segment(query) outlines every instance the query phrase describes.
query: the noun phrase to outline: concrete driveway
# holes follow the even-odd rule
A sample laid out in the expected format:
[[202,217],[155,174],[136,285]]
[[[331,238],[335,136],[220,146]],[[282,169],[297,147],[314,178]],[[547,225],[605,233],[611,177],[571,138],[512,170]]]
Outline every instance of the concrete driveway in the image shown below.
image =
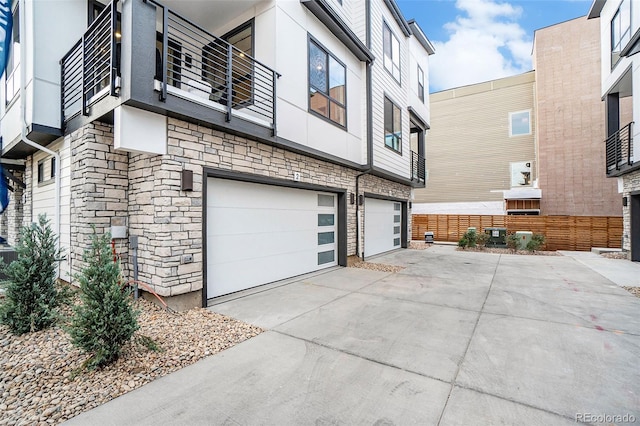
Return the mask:
[[377,258],[375,262],[406,266],[399,274],[344,268],[301,278],[294,282],[216,305],[213,310],[269,329],[263,334],[156,381],[71,420],[68,424],[292,424],[452,425],[515,424],[547,425],[574,424],[576,419],[590,423],[619,423],[640,418],[640,300],[571,256],[522,256],[459,252],[448,246],[436,246],[424,251],[402,250]]

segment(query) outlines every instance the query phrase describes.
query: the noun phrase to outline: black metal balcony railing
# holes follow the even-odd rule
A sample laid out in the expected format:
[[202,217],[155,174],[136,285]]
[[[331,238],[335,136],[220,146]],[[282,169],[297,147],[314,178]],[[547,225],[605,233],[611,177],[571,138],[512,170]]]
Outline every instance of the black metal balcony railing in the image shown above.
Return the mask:
[[177,14],[168,8],[154,1],[150,1],[161,9],[163,18],[162,48],[164,52],[159,52],[160,69],[156,71],[156,79],[162,81],[161,100],[166,100],[169,85],[187,92],[198,98],[214,102],[226,108],[226,120],[230,121],[234,110],[240,110],[247,116],[267,122],[272,127],[275,135],[275,117],[276,89],[275,82],[278,75],[275,71],[250,56],[229,43]]
[[632,165],[633,151],[633,135],[632,130],[633,126],[633,122],[631,122],[620,129],[606,139],[606,173],[609,174],[615,170],[619,170],[623,167]]
[[63,122],[80,113],[87,115],[89,106],[106,95],[116,96],[116,79],[118,72],[116,52],[117,13],[115,0],[105,8],[89,27],[83,36],[61,60],[61,107]]
[[411,150],[411,172],[412,180],[416,180],[420,182],[424,182],[426,174],[425,171],[425,158],[421,156],[417,153]]

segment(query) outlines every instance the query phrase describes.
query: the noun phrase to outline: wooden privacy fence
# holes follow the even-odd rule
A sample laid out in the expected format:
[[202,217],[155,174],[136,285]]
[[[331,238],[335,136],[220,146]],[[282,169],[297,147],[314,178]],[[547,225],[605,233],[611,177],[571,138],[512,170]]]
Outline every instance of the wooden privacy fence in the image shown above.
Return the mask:
[[593,247],[599,247],[620,248],[623,229],[622,217],[590,216],[529,216],[507,215],[446,215],[436,214],[430,215],[418,214],[412,216],[412,240],[424,240],[424,232],[429,231],[433,232],[435,241],[444,241],[457,242],[467,230],[468,227],[475,227],[480,232],[489,227],[498,227],[507,228],[507,233],[514,233],[518,231],[530,231],[544,235],[546,240],[545,250],[575,250],[588,251]]

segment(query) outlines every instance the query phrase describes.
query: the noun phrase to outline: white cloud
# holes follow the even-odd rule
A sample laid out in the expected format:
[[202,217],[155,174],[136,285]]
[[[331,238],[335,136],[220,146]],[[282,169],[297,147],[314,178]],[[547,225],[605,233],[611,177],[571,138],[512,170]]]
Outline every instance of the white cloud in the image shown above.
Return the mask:
[[445,28],[449,33],[449,39],[445,41],[433,41],[437,53],[430,59],[430,83],[432,91],[461,86],[522,73],[531,69],[531,39],[517,21],[522,13],[522,8],[492,0],[456,0],[456,8],[464,13],[456,17],[455,21],[446,24]]

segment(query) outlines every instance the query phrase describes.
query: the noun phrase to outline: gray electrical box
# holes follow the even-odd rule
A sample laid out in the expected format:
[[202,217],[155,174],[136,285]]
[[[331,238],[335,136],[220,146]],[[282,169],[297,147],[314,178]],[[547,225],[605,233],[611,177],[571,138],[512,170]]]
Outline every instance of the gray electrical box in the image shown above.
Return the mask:
[[425,243],[433,243],[434,241],[434,233],[430,231],[428,231],[424,233],[424,239]]
[[492,227],[490,228],[485,228],[485,233],[489,235],[489,239],[486,244],[486,247],[507,248],[506,242],[507,232],[507,228],[502,228]]

